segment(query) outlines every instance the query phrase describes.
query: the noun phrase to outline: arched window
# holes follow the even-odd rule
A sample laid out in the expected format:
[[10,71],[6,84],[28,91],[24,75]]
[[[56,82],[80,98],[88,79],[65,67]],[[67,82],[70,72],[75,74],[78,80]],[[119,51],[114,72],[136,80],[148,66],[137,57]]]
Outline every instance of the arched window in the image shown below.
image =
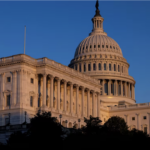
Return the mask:
[[118,64],[118,72],[120,72],[120,66]]
[[106,70],[106,63],[104,63],[104,70]]
[[91,71],[91,64],[88,64],[88,71]]
[[109,71],[111,71],[111,64],[109,64]]
[[81,73],[81,64],[79,64],[79,70]]
[[86,72],[86,64],[84,64],[84,72]]
[[114,64],[114,71],[116,71],[116,64]]
[[101,70],[101,63],[99,63],[99,70]]
[[93,67],[94,72],[96,69],[96,64],[94,62]]

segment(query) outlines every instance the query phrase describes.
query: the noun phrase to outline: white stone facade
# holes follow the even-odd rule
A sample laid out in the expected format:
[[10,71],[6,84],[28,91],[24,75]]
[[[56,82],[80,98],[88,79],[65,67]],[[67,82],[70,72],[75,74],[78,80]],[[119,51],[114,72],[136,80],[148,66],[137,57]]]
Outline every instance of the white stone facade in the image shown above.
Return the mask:
[[[27,113],[27,122],[30,122],[30,118],[34,116],[39,108],[46,111],[51,111],[52,115],[58,118],[59,122],[59,115],[62,114],[61,122],[63,126],[72,127],[74,123],[78,127],[84,126],[84,117],[89,118],[89,116],[99,117],[102,121],[102,123],[106,122],[111,116],[119,116],[124,118],[130,128],[130,129],[135,128],[142,130],[150,134],[150,103],[136,104],[134,89],[135,85],[135,79],[128,74],[129,65],[123,56],[121,49],[117,43],[104,32],[103,27],[103,19],[99,13],[99,10],[96,10],[96,14],[92,20],[93,22],[93,29],[89,36],[80,43],[76,50],[75,54],[68,67],[46,58],[35,59],[29,56],[23,54],[10,56],[5,58],[0,58],[0,126],[6,125],[9,112],[10,114],[10,124],[22,124],[25,120],[25,110]],[[77,122],[79,118],[81,121]]]

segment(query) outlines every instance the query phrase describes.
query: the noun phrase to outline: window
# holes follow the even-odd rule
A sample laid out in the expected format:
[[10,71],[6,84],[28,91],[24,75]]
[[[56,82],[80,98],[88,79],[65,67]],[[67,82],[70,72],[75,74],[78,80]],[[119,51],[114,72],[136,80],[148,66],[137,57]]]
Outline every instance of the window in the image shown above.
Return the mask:
[[86,46],[86,49],[88,49],[88,46]]
[[99,70],[101,70],[101,63],[99,63]]
[[116,71],[116,65],[114,63],[114,71]]
[[81,73],[81,64],[79,64],[79,70]]
[[112,48],[115,49],[115,47]]
[[84,46],[83,49],[84,51]]
[[38,107],[40,107],[40,98],[38,98]]
[[106,63],[104,63],[104,70],[106,70]]
[[102,45],[102,48],[104,48],[104,45]]
[[144,127],[144,133],[147,133],[147,127]]
[[110,49],[112,49],[112,46],[110,46]]
[[108,48],[108,45],[106,45],[106,48]]
[[109,71],[111,71],[111,64],[109,64]]
[[93,66],[93,70],[96,70],[96,64],[94,62]]
[[10,95],[7,95],[7,97],[6,106],[10,106]]
[[90,45],[90,48],[92,48],[92,45]]
[[121,95],[121,85],[119,83],[118,88],[118,95]]
[[108,96],[108,83],[105,83],[104,86],[105,91],[104,91]]
[[100,48],[100,45],[98,45],[98,48]]
[[33,96],[30,96],[30,106],[33,107]]
[[5,118],[5,124],[6,126],[9,122],[9,118]]
[[86,72],[86,64],[84,64],[84,72]]
[[88,71],[91,71],[91,64],[88,64]]
[[135,117],[132,117],[132,120],[135,120]]
[[11,77],[7,77],[7,82],[11,82]]
[[118,72],[120,72],[120,66],[118,64]]
[[94,48],[96,48],[96,45],[94,45]]
[[77,70],[77,65],[75,65],[75,70]]
[[34,83],[34,79],[32,77],[31,79],[31,83]]
[[143,119],[146,120],[146,116],[143,116]]

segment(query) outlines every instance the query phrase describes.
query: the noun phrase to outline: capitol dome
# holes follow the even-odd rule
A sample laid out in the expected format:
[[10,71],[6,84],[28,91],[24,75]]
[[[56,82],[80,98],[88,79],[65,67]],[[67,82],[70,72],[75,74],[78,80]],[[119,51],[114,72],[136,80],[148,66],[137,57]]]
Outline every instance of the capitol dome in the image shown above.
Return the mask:
[[100,83],[102,87],[100,90],[101,96],[101,101],[104,105],[108,106],[113,105],[117,105],[121,102],[127,105],[136,103],[134,93],[135,81],[133,77],[129,75],[128,71],[129,67],[127,60],[123,57],[121,48],[120,47],[117,42],[108,36],[106,32],[104,32],[103,27],[103,23],[104,19],[103,18],[100,14],[98,7],[99,5],[97,0],[96,5],[96,13],[94,17],[92,19],[93,25],[93,29],[89,36],[82,41],[77,47],[73,58],[68,66],[76,70],[92,77],[99,80]]

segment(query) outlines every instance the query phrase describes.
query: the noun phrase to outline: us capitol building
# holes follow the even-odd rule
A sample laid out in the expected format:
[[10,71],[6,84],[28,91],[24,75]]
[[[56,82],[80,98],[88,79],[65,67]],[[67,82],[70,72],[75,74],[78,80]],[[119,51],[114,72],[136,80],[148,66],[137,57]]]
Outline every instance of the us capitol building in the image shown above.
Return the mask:
[[[87,38],[86,38],[78,45],[73,58],[68,66],[68,67],[49,59],[45,57],[39,59],[35,59],[27,55],[23,54],[0,58],[0,126],[5,126],[9,119],[11,125],[22,124],[25,120],[25,111],[26,113],[26,120],[29,124],[31,118],[36,114],[37,110],[51,111],[53,117],[57,117],[59,122],[61,119],[61,124],[66,127],[72,128],[75,123],[76,128],[84,126],[84,117],[89,118],[89,116],[99,117],[104,124],[111,116],[119,116],[125,119],[130,130],[134,128],[141,130],[150,134],[150,103],[136,103],[134,90],[135,86],[135,81],[133,77],[128,74],[129,64],[123,56],[122,51],[117,42],[108,36],[106,32],[103,29],[103,19],[98,8],[98,0],[96,3],[96,11],[95,15],[92,19],[93,25],[93,29]],[[62,118],[59,120],[61,114]]]

